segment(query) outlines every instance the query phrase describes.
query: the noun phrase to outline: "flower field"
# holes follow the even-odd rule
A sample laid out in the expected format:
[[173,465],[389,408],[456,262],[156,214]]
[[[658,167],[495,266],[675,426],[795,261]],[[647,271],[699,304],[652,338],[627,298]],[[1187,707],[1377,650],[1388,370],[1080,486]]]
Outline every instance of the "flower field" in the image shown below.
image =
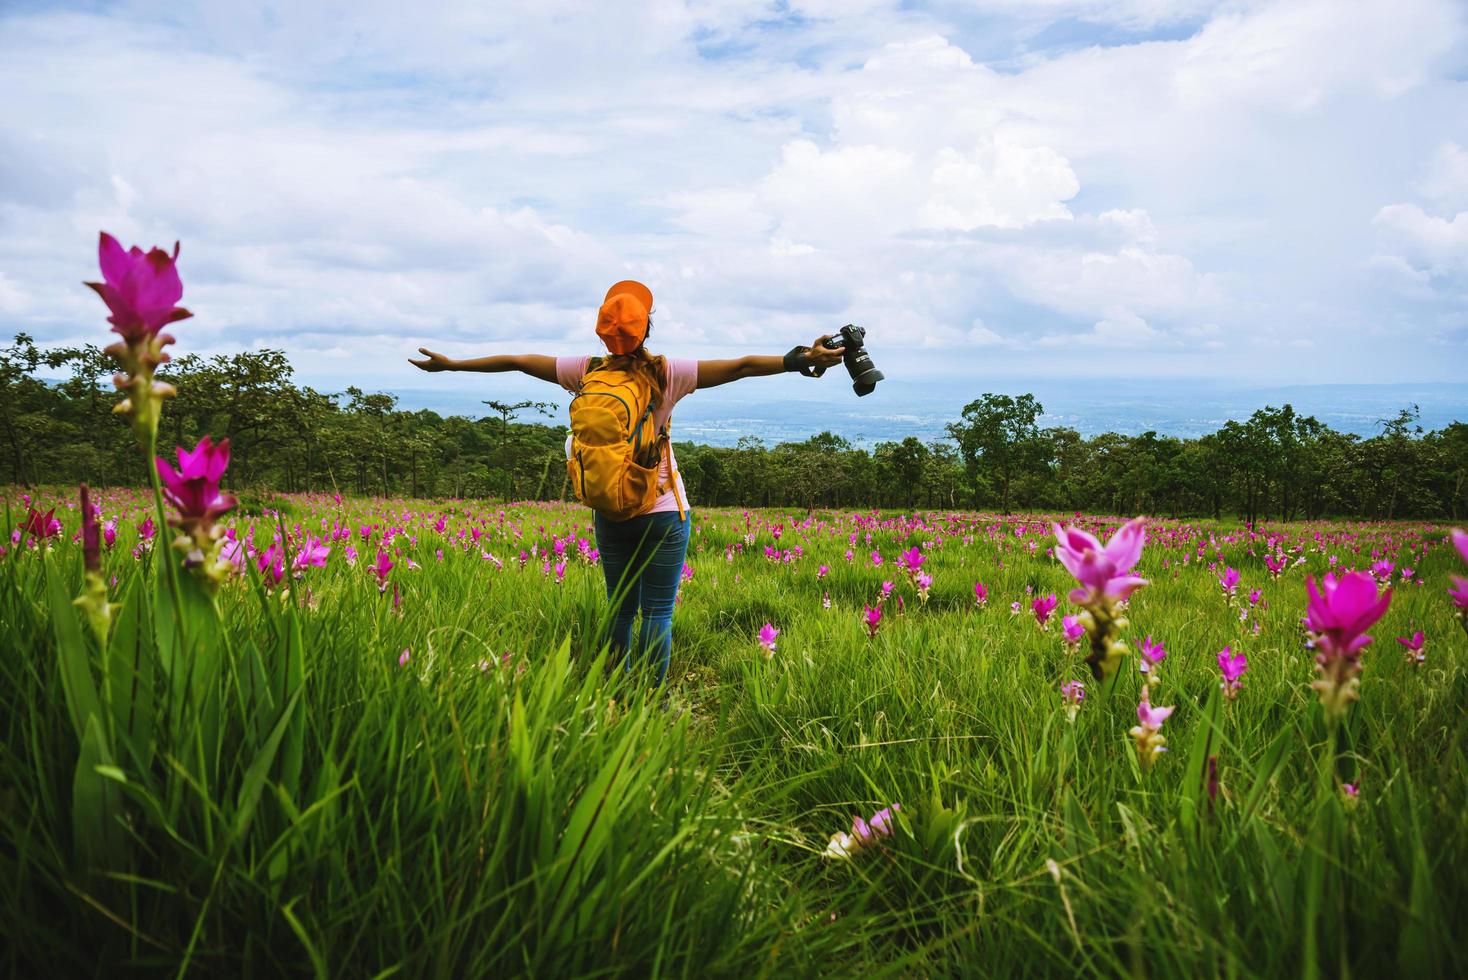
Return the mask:
[[573,506],[276,496],[220,511],[218,448],[205,446],[162,474],[167,507],[142,492],[9,494],[0,582],[4,706],[0,788],[7,973],[107,974],[122,969],[335,975],[782,975],[845,974],[1463,975],[1468,959],[1453,930],[1468,897],[1466,541],[1439,525],[1239,525],[1043,515],[697,512],[674,628],[673,674],[661,692],[606,664],[598,635],[607,607],[587,510]]

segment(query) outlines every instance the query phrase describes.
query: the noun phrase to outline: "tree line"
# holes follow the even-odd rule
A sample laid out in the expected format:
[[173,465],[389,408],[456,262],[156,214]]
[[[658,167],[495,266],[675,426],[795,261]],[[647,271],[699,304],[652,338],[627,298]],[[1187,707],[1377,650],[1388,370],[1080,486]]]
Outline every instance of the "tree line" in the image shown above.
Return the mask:
[[[1034,509],[1265,519],[1462,517],[1468,506],[1468,425],[1457,421],[1438,431],[1423,431],[1414,405],[1380,421],[1380,432],[1368,438],[1339,432],[1289,406],[1267,406],[1200,438],[1109,433],[1086,437],[1070,427],[1040,427],[1043,408],[1032,395],[985,394],[968,403],[942,439],[879,442],[868,451],[831,432],[772,446],[747,436],[732,448],[674,442],[679,465],[692,501],[705,506],[752,506]],[[330,394],[299,384],[283,351],[265,349],[211,357],[185,354],[158,372],[179,390],[165,410],[159,445],[191,445],[205,432],[232,440],[231,485],[238,490],[553,500],[567,496],[563,447],[566,425],[534,421],[556,413],[551,403],[488,401],[481,419],[398,408],[396,396],[353,388]],[[0,479],[19,485],[78,483],[140,485],[148,479],[127,430],[112,414],[111,363],[97,346],[43,349],[22,333],[0,351]],[[40,369],[69,375],[60,382],[38,378]]]

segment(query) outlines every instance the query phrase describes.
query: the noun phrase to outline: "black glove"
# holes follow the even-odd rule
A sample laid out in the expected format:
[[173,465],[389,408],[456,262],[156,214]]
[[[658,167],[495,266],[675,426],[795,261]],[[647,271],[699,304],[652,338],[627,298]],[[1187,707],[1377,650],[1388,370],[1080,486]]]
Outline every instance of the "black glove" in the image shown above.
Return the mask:
[[784,355],[783,364],[786,372],[797,371],[807,377],[818,377],[809,363],[810,347],[796,346]]

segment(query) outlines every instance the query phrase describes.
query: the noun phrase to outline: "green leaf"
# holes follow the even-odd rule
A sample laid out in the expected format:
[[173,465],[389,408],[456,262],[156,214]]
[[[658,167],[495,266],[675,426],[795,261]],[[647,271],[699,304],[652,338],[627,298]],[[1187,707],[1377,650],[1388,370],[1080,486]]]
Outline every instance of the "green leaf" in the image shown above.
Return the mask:
[[119,863],[120,829],[116,822],[119,799],[117,777],[121,773],[113,766],[99,715],[93,714],[88,717],[73,781],[72,803],[73,841],[76,858],[80,867],[90,869],[101,867],[111,853],[114,859],[111,863]]
[[247,830],[255,812],[268,773],[274,761],[278,749],[293,716],[300,694],[299,689],[287,703],[280,719],[262,747],[256,754],[244,776],[239,794],[234,821],[234,835],[237,840],[242,838]]
[[77,611],[64,591],[60,575],[47,557],[45,571],[52,626],[57,644],[59,673],[70,719],[79,740],[84,739],[90,717],[102,718],[101,706],[94,680],[88,651],[77,617]]
[[1219,706],[1219,690],[1215,687],[1211,692],[1194,736],[1181,786],[1179,818],[1184,831],[1191,832],[1195,825],[1196,812],[1206,776],[1207,759],[1211,753]]

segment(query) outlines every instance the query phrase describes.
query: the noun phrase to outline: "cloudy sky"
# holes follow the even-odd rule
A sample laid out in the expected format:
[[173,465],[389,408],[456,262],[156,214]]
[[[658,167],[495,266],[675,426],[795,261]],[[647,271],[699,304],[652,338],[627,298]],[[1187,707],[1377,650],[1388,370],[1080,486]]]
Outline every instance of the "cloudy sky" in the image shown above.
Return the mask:
[[178,328],[179,350],[222,352],[249,346],[282,346],[314,383],[422,386],[400,359],[421,343],[458,353],[590,350],[595,309],[610,281],[640,277],[657,296],[655,347],[685,357],[780,351],[851,320],[869,327],[880,364],[908,377],[1190,377],[1304,382],[1461,380],[1468,361],[1468,5],[1459,0],[1316,0],[1214,3],[1197,0],[635,0],[67,3],[0,3],[0,328],[60,344],[99,340],[104,310],[79,281],[94,276],[97,229],[144,246],[180,240],[190,319]]

